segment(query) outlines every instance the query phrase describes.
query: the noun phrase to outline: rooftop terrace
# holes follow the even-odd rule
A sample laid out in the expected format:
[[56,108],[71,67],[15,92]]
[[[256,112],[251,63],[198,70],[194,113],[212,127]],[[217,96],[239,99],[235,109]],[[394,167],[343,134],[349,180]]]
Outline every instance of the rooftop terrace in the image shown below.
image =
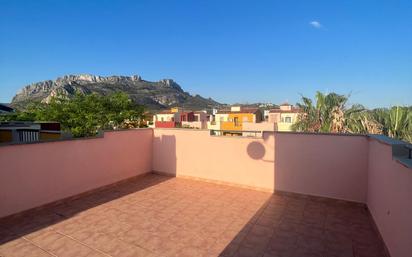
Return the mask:
[[152,174],[126,182],[80,198],[3,220],[0,224],[1,243],[0,254],[6,256],[181,256],[193,257],[198,256],[368,256],[374,257],[385,256],[383,245],[374,229],[364,205],[323,198],[281,195],[186,179],[166,177]]
[[226,256],[363,257],[408,257],[412,249],[412,231],[411,212],[412,178],[411,169],[392,156],[394,150],[391,144],[373,137],[277,133],[265,133],[263,138],[226,138],[210,136],[207,131],[164,129],[142,129],[105,133],[102,138],[21,145],[13,145],[0,147],[0,232],[0,256]]

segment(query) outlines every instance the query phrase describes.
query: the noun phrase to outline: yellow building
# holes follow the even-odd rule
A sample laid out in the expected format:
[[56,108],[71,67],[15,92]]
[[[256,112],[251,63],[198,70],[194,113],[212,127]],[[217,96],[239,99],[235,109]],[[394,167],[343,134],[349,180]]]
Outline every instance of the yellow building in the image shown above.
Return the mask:
[[172,107],[170,110],[170,112],[175,113],[185,112],[184,111],[182,107]]
[[257,123],[262,121],[262,112],[257,108],[248,108],[237,106],[233,106],[230,111],[220,111],[216,113],[215,118],[214,127],[218,127],[224,135],[242,135],[243,127],[243,123]]
[[281,105],[278,109],[274,109],[270,110],[269,115],[268,121],[271,123],[275,123],[276,125],[277,131],[292,131],[292,125],[297,121],[298,117],[298,116],[301,112],[301,110],[289,104],[286,103]]

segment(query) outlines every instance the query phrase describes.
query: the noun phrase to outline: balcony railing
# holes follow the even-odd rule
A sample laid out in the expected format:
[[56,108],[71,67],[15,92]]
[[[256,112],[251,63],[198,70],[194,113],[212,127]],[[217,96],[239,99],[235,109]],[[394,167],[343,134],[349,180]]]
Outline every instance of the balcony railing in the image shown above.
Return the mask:
[[37,129],[17,129],[16,131],[18,134],[18,138],[20,143],[22,142],[26,143],[39,141],[39,130]]

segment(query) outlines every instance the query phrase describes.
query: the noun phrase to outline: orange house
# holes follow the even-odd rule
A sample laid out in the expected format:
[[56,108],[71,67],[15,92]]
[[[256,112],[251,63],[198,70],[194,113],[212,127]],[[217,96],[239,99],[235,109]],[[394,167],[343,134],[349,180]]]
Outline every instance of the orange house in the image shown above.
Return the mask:
[[217,113],[220,114],[226,113],[228,116],[227,121],[222,121],[221,124],[220,129],[228,132],[224,132],[224,134],[241,134],[243,127],[243,123],[257,123],[262,121],[263,116],[261,111],[257,108],[248,108],[237,106],[233,106],[230,111],[222,112],[222,111]]

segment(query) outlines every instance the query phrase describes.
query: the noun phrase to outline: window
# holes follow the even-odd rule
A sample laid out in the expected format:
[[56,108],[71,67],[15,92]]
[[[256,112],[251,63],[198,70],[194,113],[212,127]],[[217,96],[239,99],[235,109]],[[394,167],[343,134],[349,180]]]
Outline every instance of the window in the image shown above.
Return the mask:
[[235,117],[234,120],[234,125],[237,126],[239,125],[239,122],[238,117]]
[[292,123],[291,117],[285,117],[285,123]]

